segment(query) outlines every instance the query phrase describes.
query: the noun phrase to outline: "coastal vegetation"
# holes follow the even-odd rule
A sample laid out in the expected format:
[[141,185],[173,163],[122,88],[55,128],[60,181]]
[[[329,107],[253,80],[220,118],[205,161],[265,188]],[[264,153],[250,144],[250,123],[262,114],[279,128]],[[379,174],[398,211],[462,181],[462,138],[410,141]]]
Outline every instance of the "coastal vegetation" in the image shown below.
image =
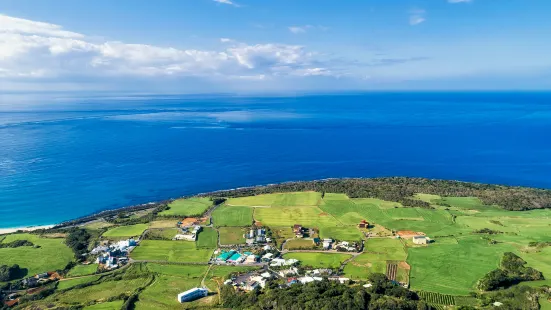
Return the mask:
[[[20,303],[40,307],[108,309],[115,307],[127,309],[172,309],[180,306],[175,296],[188,288],[205,285],[211,293],[208,297],[185,305],[192,308],[211,307],[246,309],[258,307],[283,309],[292,304],[301,309],[317,307],[355,307],[362,304],[364,309],[408,308],[491,307],[496,301],[510,307],[525,304],[527,309],[536,309],[548,296],[545,286],[551,286],[551,208],[545,208],[548,191],[533,189],[419,179],[382,178],[378,179],[354,179],[301,182],[217,192],[200,197],[188,197],[171,202],[155,204],[146,209],[127,210],[94,219],[88,224],[0,236],[0,287],[19,284],[22,279],[46,272],[60,275],[60,281],[46,281],[39,294],[25,294]],[[328,269],[353,281],[342,284],[324,281],[287,286],[287,279],[275,277],[264,289],[245,294],[223,284],[226,280],[251,271],[262,273],[259,263],[247,266],[208,266],[209,260],[224,251],[239,248],[254,252],[258,259],[267,253],[279,253],[285,259],[297,259],[299,270]],[[129,253],[129,264],[114,270],[104,270],[93,263],[96,257],[88,253],[107,242],[115,243],[132,237],[140,243]],[[245,234],[263,227],[270,240],[267,248],[246,246]],[[202,226],[195,240],[174,240],[184,222]],[[335,243],[346,241],[359,246],[350,253],[322,249],[323,238]],[[428,243],[415,243],[412,236],[428,236]],[[505,204],[499,202],[510,195],[514,196],[513,203]],[[302,233],[296,233],[296,225],[302,227]]]

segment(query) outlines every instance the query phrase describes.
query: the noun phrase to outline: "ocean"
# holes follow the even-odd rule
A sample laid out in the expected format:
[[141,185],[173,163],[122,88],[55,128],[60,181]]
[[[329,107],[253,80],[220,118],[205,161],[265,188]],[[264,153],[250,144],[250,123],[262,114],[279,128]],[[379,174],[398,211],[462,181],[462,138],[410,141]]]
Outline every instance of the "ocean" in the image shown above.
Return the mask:
[[62,100],[47,99],[29,104],[10,103],[5,98],[0,105],[0,228],[52,224],[103,210],[209,191],[295,180],[348,177],[411,176],[551,188],[551,93],[502,93],[482,92],[444,93],[414,92],[410,93],[355,93],[311,96],[265,97],[237,96],[151,96],[66,98]]

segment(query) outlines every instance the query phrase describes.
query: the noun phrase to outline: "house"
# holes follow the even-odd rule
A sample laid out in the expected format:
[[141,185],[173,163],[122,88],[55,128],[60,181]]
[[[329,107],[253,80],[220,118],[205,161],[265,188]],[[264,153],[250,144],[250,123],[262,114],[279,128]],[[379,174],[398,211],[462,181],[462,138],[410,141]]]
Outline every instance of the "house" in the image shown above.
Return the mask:
[[258,229],[257,231],[257,235],[260,236],[265,236],[265,229]]
[[192,241],[196,241],[196,234],[178,234],[172,239],[175,240],[183,240]]
[[341,277],[329,277],[328,280],[333,281],[337,281],[341,283],[342,284],[344,284],[351,280],[349,278]]
[[253,238],[247,238],[246,240],[246,244],[249,245],[249,246],[254,244],[255,243],[255,239]]
[[101,246],[101,245],[95,248],[90,252],[92,255],[96,255],[107,251],[109,250],[109,247],[105,246]]
[[[265,245],[263,248],[263,250],[267,251],[272,249],[273,248],[269,245]],[[266,241],[268,241],[267,239]]]
[[323,239],[323,241],[322,245],[324,250],[326,250],[330,249],[333,242],[333,240],[331,239]]
[[298,269],[294,267],[292,267],[292,268],[280,271],[279,274],[282,277],[286,277],[291,276],[298,275]]
[[302,238],[303,236],[303,227],[299,224],[295,224],[293,227],[293,231],[296,237],[298,238]]
[[273,253],[267,253],[263,256],[262,256],[261,260],[264,262],[269,262],[271,259],[272,261],[272,259],[274,255]]
[[430,242],[430,238],[429,238],[425,236],[417,235],[418,236],[413,236],[413,243],[416,244],[422,245],[427,244]]
[[49,277],[48,273],[46,271],[45,273],[41,273],[36,275],[35,277],[38,279],[45,279]]
[[260,283],[256,281],[252,280],[249,280],[243,287],[243,289],[247,291],[251,291],[257,288],[258,287],[260,287]]
[[319,245],[321,243],[321,239],[316,237],[317,238],[313,238],[313,242],[315,245]]
[[254,229],[250,229],[250,231],[248,235],[245,237],[249,239],[254,239],[255,235],[255,231]]
[[26,278],[21,281],[22,285],[23,285],[27,287],[33,287],[37,285],[38,283],[38,279],[34,277],[28,277],[30,278]]
[[293,284],[298,283],[298,279],[295,277],[290,277],[292,278],[287,278],[287,285],[289,285],[289,286]]
[[369,228],[369,222],[368,222],[365,220],[361,220],[361,221],[358,225],[359,228]]
[[202,297],[206,297],[208,295],[208,291],[206,289],[197,287],[192,289],[191,289],[181,293],[177,295],[177,301],[181,303],[195,300]]
[[245,261],[245,263],[249,264],[256,263],[257,261],[257,256],[252,254],[250,255],[248,255]]
[[260,276],[266,279],[271,279],[272,277],[272,276],[269,272],[265,272],[261,274],[260,275]]

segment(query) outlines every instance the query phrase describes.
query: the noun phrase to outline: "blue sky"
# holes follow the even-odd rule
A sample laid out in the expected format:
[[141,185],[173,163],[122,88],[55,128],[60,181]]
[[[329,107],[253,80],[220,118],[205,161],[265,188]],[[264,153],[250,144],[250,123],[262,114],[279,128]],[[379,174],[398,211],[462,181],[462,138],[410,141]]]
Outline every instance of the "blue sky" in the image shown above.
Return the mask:
[[547,0],[314,0],[97,0],[93,1],[67,0],[0,0],[0,92],[44,91],[82,91],[194,93],[225,92],[265,92],[379,90],[474,90],[551,89],[551,2]]

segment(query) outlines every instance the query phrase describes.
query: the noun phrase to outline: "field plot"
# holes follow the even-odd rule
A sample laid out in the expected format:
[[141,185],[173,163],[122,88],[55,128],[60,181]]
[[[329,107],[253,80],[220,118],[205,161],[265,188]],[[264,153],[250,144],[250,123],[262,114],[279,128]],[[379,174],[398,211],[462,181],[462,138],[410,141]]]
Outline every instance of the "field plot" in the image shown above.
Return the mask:
[[164,228],[176,228],[177,226],[177,220],[172,220],[166,219],[168,220],[159,220],[153,221],[149,223],[149,228],[157,229]]
[[214,251],[211,249],[197,249],[194,242],[180,241],[148,240],[143,240],[138,247],[135,248],[132,252],[131,257],[136,260],[148,260],[174,262],[188,262],[192,263],[201,262],[207,262]]
[[336,240],[347,241],[359,241],[365,238],[361,231],[355,226],[347,226],[345,227],[324,227],[320,228],[320,238],[331,238]]
[[205,299],[183,305],[178,302],[175,296],[186,290],[194,287],[201,286],[201,280],[208,268],[207,266],[183,266],[169,265],[147,264],[147,268],[151,271],[157,273],[156,278],[152,285],[148,286],[139,296],[139,300],[136,304],[136,309],[175,309],[184,306],[196,306],[201,303],[205,303]]
[[411,275],[411,288],[415,290],[421,290],[445,294],[464,295],[475,289],[475,285],[478,280],[488,272],[497,267],[503,253],[507,251],[515,251],[514,246],[507,244],[499,244],[489,245],[488,241],[476,236],[470,236],[468,237],[458,238],[458,244],[447,244],[418,248],[413,248],[409,249],[408,263],[412,266]]
[[6,236],[1,243],[8,243],[17,240],[27,240],[40,247],[38,248],[28,246],[13,248],[0,248],[0,265],[10,265],[17,264],[22,268],[28,269],[27,275],[31,276],[41,272],[53,271],[64,268],[68,263],[74,259],[74,255],[70,248],[64,244],[64,239],[42,238],[36,235],[28,234],[12,234]]
[[135,237],[139,236],[148,228],[148,224],[134,224],[136,225],[122,226],[112,228],[105,232],[102,236],[108,238],[115,237],[113,238]]
[[87,310],[117,310],[121,309],[124,302],[123,300],[118,300],[117,301],[107,302],[94,304],[94,305],[85,307],[82,309]]
[[105,228],[113,226],[113,224],[108,222],[104,220],[97,220],[90,223],[84,225],[83,227],[87,229],[97,230],[103,228]]
[[219,227],[220,239],[220,244],[224,245],[245,244],[245,240],[244,235],[245,233],[244,228],[238,227],[221,227],[220,229]]
[[446,305],[451,306],[456,304],[455,300],[455,296],[437,293],[420,291],[421,292],[418,292],[419,297],[420,297],[428,303],[431,304]]
[[338,226],[338,224],[332,216],[324,212],[319,207],[273,207],[269,208],[256,208],[254,214],[255,220],[260,222],[264,225],[269,226],[287,226],[291,227],[295,224],[299,224],[305,227],[329,227]]
[[310,249],[315,247],[315,245],[312,240],[306,239],[294,239],[287,241],[285,244],[285,249],[291,250],[296,249]]
[[96,280],[101,276],[97,275],[95,276],[83,277],[74,279],[66,280],[59,281],[57,288],[59,290],[67,289],[75,286],[78,285],[95,281]]
[[161,216],[197,216],[202,214],[212,205],[212,201],[208,198],[204,198],[194,197],[195,198],[183,199],[179,199],[174,201],[168,205],[170,209],[164,211],[158,214]]
[[199,232],[196,244],[197,248],[211,248],[213,249],[217,247],[218,243],[218,235],[217,231],[212,228],[209,227],[205,227]]
[[379,238],[375,239],[368,239],[365,245],[364,253],[358,256],[351,261],[347,263],[344,269],[344,273],[353,279],[365,279],[372,273],[381,273],[386,274],[387,265],[388,261],[404,261],[407,256],[406,250],[401,242],[397,239],[385,238]]
[[353,256],[349,254],[333,253],[290,253],[284,255],[284,259],[296,259],[300,261],[302,266],[307,266],[315,268],[338,268],[343,262],[352,257]]
[[95,264],[91,264],[89,265],[78,265],[73,268],[68,272],[67,277],[76,277],[81,276],[94,274],[97,270],[99,265]]
[[255,207],[262,206],[283,207],[290,206],[316,206],[320,203],[321,197],[321,193],[313,192],[292,192],[288,193],[284,193],[266,194],[254,196],[234,198],[228,199],[227,204],[233,206],[251,206]]
[[231,206],[225,205],[219,207],[214,211],[212,215],[213,223],[216,227],[225,226],[248,226],[252,225],[253,221],[253,210],[251,207],[243,206]]
[[142,286],[146,280],[143,278],[129,280],[111,281],[104,282],[83,288],[74,289],[52,295],[44,300],[44,302],[49,303],[55,302],[57,304],[83,304],[95,301],[104,301],[109,298],[117,296],[124,293],[129,294],[133,292],[136,289]]
[[178,229],[176,228],[169,228],[161,229],[163,228],[159,229],[152,229],[148,230],[147,234],[146,239],[155,239],[155,240],[159,239],[168,240],[172,240],[178,233]]

